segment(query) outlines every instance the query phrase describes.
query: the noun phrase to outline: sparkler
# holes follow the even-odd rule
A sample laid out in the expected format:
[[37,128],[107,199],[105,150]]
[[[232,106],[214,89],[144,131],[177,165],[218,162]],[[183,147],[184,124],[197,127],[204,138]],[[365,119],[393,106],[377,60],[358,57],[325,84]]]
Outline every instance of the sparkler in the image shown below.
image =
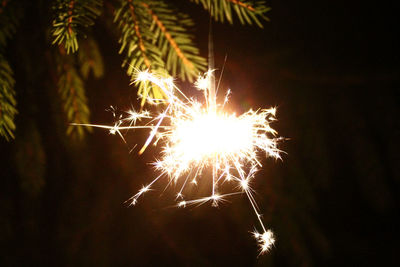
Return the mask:
[[[230,92],[228,91],[222,104],[217,104],[217,99],[212,80],[214,73],[210,70],[195,83],[196,87],[204,93],[204,104],[188,97],[174,85],[172,78],[159,77],[147,71],[138,72],[136,82],[150,82],[161,89],[168,99],[149,99],[149,101],[165,104],[165,108],[161,113],[153,115],[147,111],[138,112],[130,110],[127,117],[119,118],[113,126],[87,124],[83,126],[98,127],[107,129],[113,134],[117,134],[123,139],[122,131],[130,129],[150,129],[150,133],[139,154],[143,152],[151,143],[160,144],[162,150],[160,158],[154,162],[155,169],[161,173],[147,185],[142,187],[129,201],[132,205],[136,204],[139,198],[152,187],[155,182],[164,177],[168,178],[170,183],[183,183],[177,194],[177,207],[185,207],[193,205],[199,205],[209,202],[215,207],[229,196],[237,194],[245,194],[248,199],[262,229],[261,233],[254,231],[253,233],[260,247],[260,253],[268,251],[275,242],[274,234],[264,226],[261,214],[254,197],[254,192],[251,185],[257,171],[261,166],[258,154],[262,153],[273,158],[280,158],[280,150],[276,147],[281,138],[276,137],[277,132],[269,126],[275,119],[276,108],[256,110],[250,110],[241,115],[231,114],[224,111]],[[197,199],[186,199],[184,195],[185,188],[190,184],[196,184],[205,180],[202,174],[206,169],[212,172],[210,195]],[[237,191],[221,194],[219,189],[225,181],[236,186]],[[138,124],[146,119],[148,123]]]

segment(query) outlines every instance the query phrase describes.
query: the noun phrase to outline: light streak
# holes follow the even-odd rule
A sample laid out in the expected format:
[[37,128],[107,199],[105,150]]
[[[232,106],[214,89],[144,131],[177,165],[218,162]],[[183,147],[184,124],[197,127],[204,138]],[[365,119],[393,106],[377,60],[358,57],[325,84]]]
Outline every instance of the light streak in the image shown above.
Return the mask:
[[[194,84],[204,93],[204,103],[199,102],[184,95],[174,84],[171,78],[161,78],[147,71],[137,73],[136,82],[145,81],[150,82],[161,89],[168,98],[161,103],[167,105],[161,113],[153,115],[148,111],[137,112],[133,110],[128,111],[125,118],[119,118],[112,126],[89,124],[75,124],[108,129],[111,134],[117,134],[124,139],[121,131],[132,129],[149,129],[150,133],[139,153],[140,155],[151,143],[160,145],[162,149],[160,159],[154,162],[154,167],[161,173],[147,185],[143,186],[129,201],[131,205],[136,204],[141,195],[150,190],[152,185],[161,178],[166,177],[171,182],[177,183],[182,181],[182,185],[176,196],[177,207],[186,207],[192,205],[201,205],[210,201],[214,207],[224,201],[226,197],[238,194],[246,195],[262,229],[262,234],[254,230],[253,234],[259,244],[261,253],[268,251],[274,243],[275,239],[273,233],[265,227],[254,196],[254,191],[251,185],[257,171],[261,165],[259,158],[260,153],[278,159],[281,151],[276,147],[281,138],[276,137],[277,133],[269,124],[275,121],[276,108],[255,110],[250,110],[240,115],[225,112],[224,109],[231,91],[229,89],[221,106],[217,102],[217,98],[210,82],[213,72],[209,71]],[[184,190],[189,184],[196,185],[202,180],[207,181],[202,175],[205,170],[212,170],[212,180],[209,196],[196,199],[185,199]],[[234,192],[220,194],[220,189],[225,182],[234,184],[238,190]],[[149,122],[139,125],[137,123],[145,120]],[[155,99],[148,99],[152,103],[156,103]]]

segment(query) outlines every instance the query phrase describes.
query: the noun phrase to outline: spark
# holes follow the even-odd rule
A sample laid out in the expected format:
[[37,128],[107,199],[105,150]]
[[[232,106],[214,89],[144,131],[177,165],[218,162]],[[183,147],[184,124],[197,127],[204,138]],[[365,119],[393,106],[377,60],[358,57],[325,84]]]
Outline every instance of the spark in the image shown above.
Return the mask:
[[132,122],[130,123],[132,124],[136,123],[137,120],[141,120],[141,119],[145,118],[149,119],[152,118],[149,111],[148,111],[137,112],[133,109],[130,110],[126,113],[130,115],[128,117],[123,119],[123,120],[128,121]]
[[257,231],[253,232],[253,234],[255,238],[259,243],[261,253],[263,253],[269,251],[274,243],[275,243],[275,238],[273,233],[271,230],[267,230],[262,234],[258,233]]
[[242,180],[240,183],[242,188],[244,189],[242,190],[247,190],[249,186],[248,183],[248,181],[246,180]]
[[[128,116],[124,118],[120,118],[111,126],[88,124],[82,125],[107,129],[113,134],[117,133],[125,141],[122,131],[132,129],[148,129],[150,134],[138,154],[142,154],[150,144],[160,144],[161,150],[160,158],[154,163],[155,169],[161,173],[147,185],[142,187],[129,201],[131,205],[135,205],[140,197],[151,189],[152,185],[162,177],[169,179],[169,183],[183,183],[176,195],[177,207],[186,207],[192,205],[200,205],[210,202],[214,207],[225,201],[227,197],[239,194],[245,194],[248,199],[262,229],[262,233],[252,232],[259,245],[261,253],[268,252],[275,240],[273,233],[264,226],[259,209],[254,197],[254,189],[250,186],[260,166],[260,151],[267,156],[279,159],[281,151],[277,147],[281,138],[277,137],[277,133],[269,124],[275,121],[276,108],[250,110],[240,115],[226,112],[224,108],[229,99],[230,91],[229,89],[222,104],[217,104],[217,98],[210,82],[213,71],[210,70],[200,77],[194,85],[204,93],[204,103],[187,97],[174,84],[172,79],[159,77],[147,71],[137,72],[136,81],[145,81],[150,82],[159,87],[168,98],[162,103],[167,105],[160,114],[152,114],[148,111],[138,112],[132,109],[127,112]],[[203,177],[207,169],[212,173],[212,178],[209,196],[193,199],[184,199],[184,191],[189,184],[195,186],[201,182],[211,181]],[[221,194],[225,182],[236,185],[237,191]],[[148,119],[147,123],[137,125],[137,123]],[[160,103],[152,99],[147,99],[152,103]]]
[[208,70],[203,76],[199,76],[196,82],[195,81],[195,85],[198,90],[202,90],[207,91],[205,90],[209,89],[211,75],[213,75],[214,70]]

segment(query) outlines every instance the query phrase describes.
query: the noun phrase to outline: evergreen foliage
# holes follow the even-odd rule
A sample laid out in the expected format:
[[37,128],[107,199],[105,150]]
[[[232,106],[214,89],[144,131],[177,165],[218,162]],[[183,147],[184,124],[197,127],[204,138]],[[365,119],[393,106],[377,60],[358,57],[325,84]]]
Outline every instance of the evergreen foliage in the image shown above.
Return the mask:
[[[195,24],[189,16],[180,12],[168,0],[117,0],[113,1],[93,0],[57,0],[51,3],[53,20],[49,26],[50,38],[49,42],[58,46],[58,53],[54,53],[58,77],[56,82],[68,125],[72,123],[89,123],[90,113],[84,85],[92,72],[94,78],[100,78],[104,73],[104,67],[101,54],[96,42],[91,35],[90,26],[94,25],[97,19],[107,19],[108,11],[101,16],[104,2],[113,15],[113,20],[119,31],[120,54],[124,57],[122,65],[133,82],[135,70],[150,70],[164,76],[177,76],[184,80],[192,81],[199,74],[206,69],[206,59],[201,57],[190,30]],[[13,119],[17,113],[14,86],[13,72],[3,54],[4,49],[7,41],[17,29],[17,24],[20,14],[17,1],[5,0],[0,5],[0,134],[8,140],[14,137],[15,124]],[[255,23],[262,28],[261,20],[266,20],[265,14],[268,10],[263,1],[215,0],[189,0],[203,6],[218,21],[233,23],[233,9],[241,22],[249,24]],[[138,89],[137,95],[141,97],[141,106],[151,99],[155,101],[165,99],[165,95],[161,89],[148,83],[135,83]],[[66,133],[81,138],[89,128],[85,128],[77,126],[69,126]]]
[[[88,78],[90,71],[96,78],[100,78],[103,74],[103,63],[97,46],[93,39],[89,39],[82,42],[82,46],[77,56],[73,55],[66,55],[66,50],[62,47],[60,47],[60,53],[58,56],[58,90],[66,117],[68,122],[82,124],[89,123],[90,113],[88,105],[88,101],[85,93],[84,80]],[[85,131],[91,131],[91,128],[68,125],[66,134],[78,138],[82,138]],[[80,64],[80,70],[78,68]]]
[[6,1],[2,1],[0,8],[0,136],[3,136],[7,141],[14,137],[14,132],[16,128],[14,118],[17,113],[16,105],[17,105],[15,88],[14,90],[15,81],[13,77],[13,71],[4,55],[7,42],[13,35],[16,31],[17,25],[21,15],[21,9],[18,7],[16,2]]
[[52,7],[55,9],[55,18],[53,21],[53,27],[52,34],[54,39],[52,44],[64,45],[68,55],[71,51],[73,53],[77,51],[79,46],[78,39],[78,35],[80,34],[84,35],[83,29],[88,27],[94,24],[94,20],[100,15],[102,6],[102,0],[58,0],[56,4]]
[[152,40],[160,50],[167,69],[173,76],[179,75],[181,79],[191,81],[194,77],[198,76],[201,71],[205,70],[206,64],[206,60],[202,57],[199,56],[199,50],[193,43],[193,38],[188,32],[188,28],[192,27],[194,23],[188,15],[180,13],[176,10],[172,8],[162,1],[154,1],[156,2],[144,3],[140,3],[145,7],[146,11],[151,17],[152,25],[150,29],[152,32]]
[[82,41],[81,48],[78,52],[78,60],[80,67],[80,73],[84,79],[88,79],[90,73],[92,73],[95,78],[101,78],[104,74],[104,65],[102,57],[98,46],[96,41],[91,38]]
[[2,49],[5,47],[7,40],[11,38],[15,32],[18,24],[18,22],[21,16],[21,10],[17,4],[15,1],[3,1],[0,5],[0,46]]
[[[153,34],[150,28],[152,23],[145,7],[137,1],[126,0],[121,2],[121,6],[116,10],[114,20],[121,32],[119,42],[121,45],[119,53],[125,53],[125,58],[122,66],[127,68],[127,74],[131,76],[133,80],[135,78],[133,77],[135,70],[143,70],[150,69],[153,71],[162,71],[165,67],[164,60],[163,62],[161,52],[152,41]],[[143,105],[147,97],[155,98],[161,95],[161,91],[152,86],[148,87],[149,84],[139,83],[138,95],[142,96],[142,105]]]
[[[140,1],[124,0],[116,11],[114,20],[121,31],[121,36],[119,41],[121,45],[119,53],[125,53],[125,60],[122,65],[127,67],[127,74],[132,76],[136,70],[151,70],[166,75],[165,69],[174,76],[179,75],[182,80],[186,79],[191,80],[205,69],[206,63],[205,59],[199,56],[199,51],[192,41],[192,37],[188,32],[188,27],[193,26],[193,21],[186,15],[179,13],[173,8],[162,1]],[[148,97],[155,99],[161,99],[165,97],[163,92],[158,88],[147,83],[138,83],[138,93],[142,98],[142,107]]]
[[242,24],[250,24],[250,25],[254,23],[258,26],[262,28],[263,26],[260,20],[264,20],[268,21],[268,19],[264,14],[270,10],[270,8],[266,6],[265,1],[256,1],[224,0],[191,0],[191,1],[202,5],[204,9],[208,10],[215,20],[223,22],[226,20],[232,24],[233,20],[232,9],[234,11]]
[[[58,74],[59,76],[58,87],[63,105],[64,112],[69,123],[89,123],[90,113],[85,92],[84,82],[82,78],[87,79],[91,70],[96,78],[103,76],[103,65],[100,53],[96,43],[93,39],[89,38],[78,41],[78,36],[86,37],[85,29],[94,24],[94,20],[101,14],[103,4],[101,0],[58,0],[53,7],[55,11],[55,17],[52,27],[53,44],[59,44],[61,55]],[[66,134],[81,138],[83,137],[84,131],[88,131],[89,128],[68,125]],[[68,56],[69,52],[75,53],[79,47],[79,42],[83,49],[79,49],[78,58],[72,56]],[[78,73],[77,68],[80,68],[80,74]]]
[[7,140],[14,137],[14,132],[16,127],[14,122],[14,118],[17,113],[16,104],[14,85],[15,83],[12,70],[7,62],[4,57],[0,55],[0,135],[4,137]]

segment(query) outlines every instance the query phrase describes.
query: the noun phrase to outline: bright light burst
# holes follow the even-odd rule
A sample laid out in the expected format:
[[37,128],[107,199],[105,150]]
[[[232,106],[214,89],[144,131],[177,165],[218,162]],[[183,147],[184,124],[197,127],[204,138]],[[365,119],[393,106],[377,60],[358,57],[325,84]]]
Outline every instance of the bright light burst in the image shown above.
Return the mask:
[[[174,84],[171,78],[165,79],[148,72],[138,72],[136,81],[147,81],[160,88],[167,96],[167,100],[157,99],[148,99],[153,103],[165,104],[165,108],[160,114],[152,115],[147,111],[138,112],[131,110],[126,118],[119,118],[113,126],[85,124],[85,126],[97,127],[109,129],[110,133],[119,135],[123,138],[121,131],[129,129],[138,129],[143,128],[151,130],[148,138],[139,153],[143,152],[151,143],[160,144],[162,151],[159,159],[153,164],[160,173],[152,182],[142,188],[129,200],[132,205],[136,204],[139,197],[149,190],[156,181],[163,177],[167,177],[170,182],[181,183],[180,189],[177,194],[177,207],[184,207],[192,205],[200,205],[210,201],[214,207],[228,196],[245,193],[262,228],[262,233],[252,232],[259,244],[261,253],[268,251],[275,241],[273,233],[265,227],[251,188],[251,184],[260,165],[259,157],[260,153],[276,158],[280,158],[280,151],[277,147],[277,143],[282,138],[276,137],[276,131],[270,127],[270,123],[275,121],[276,108],[256,110],[250,110],[240,115],[226,113],[223,108],[227,102],[230,91],[226,94],[224,102],[220,105],[216,103],[216,95],[210,82],[210,78],[213,72],[209,71],[195,83],[196,87],[204,92],[205,102],[201,103],[184,95]],[[184,190],[189,184],[196,185],[199,181],[208,182],[202,175],[206,170],[210,171],[212,178],[210,189],[210,195],[197,199],[185,199]],[[221,194],[218,190],[224,182],[235,184],[237,191]],[[141,125],[136,124],[144,119],[149,121]]]

